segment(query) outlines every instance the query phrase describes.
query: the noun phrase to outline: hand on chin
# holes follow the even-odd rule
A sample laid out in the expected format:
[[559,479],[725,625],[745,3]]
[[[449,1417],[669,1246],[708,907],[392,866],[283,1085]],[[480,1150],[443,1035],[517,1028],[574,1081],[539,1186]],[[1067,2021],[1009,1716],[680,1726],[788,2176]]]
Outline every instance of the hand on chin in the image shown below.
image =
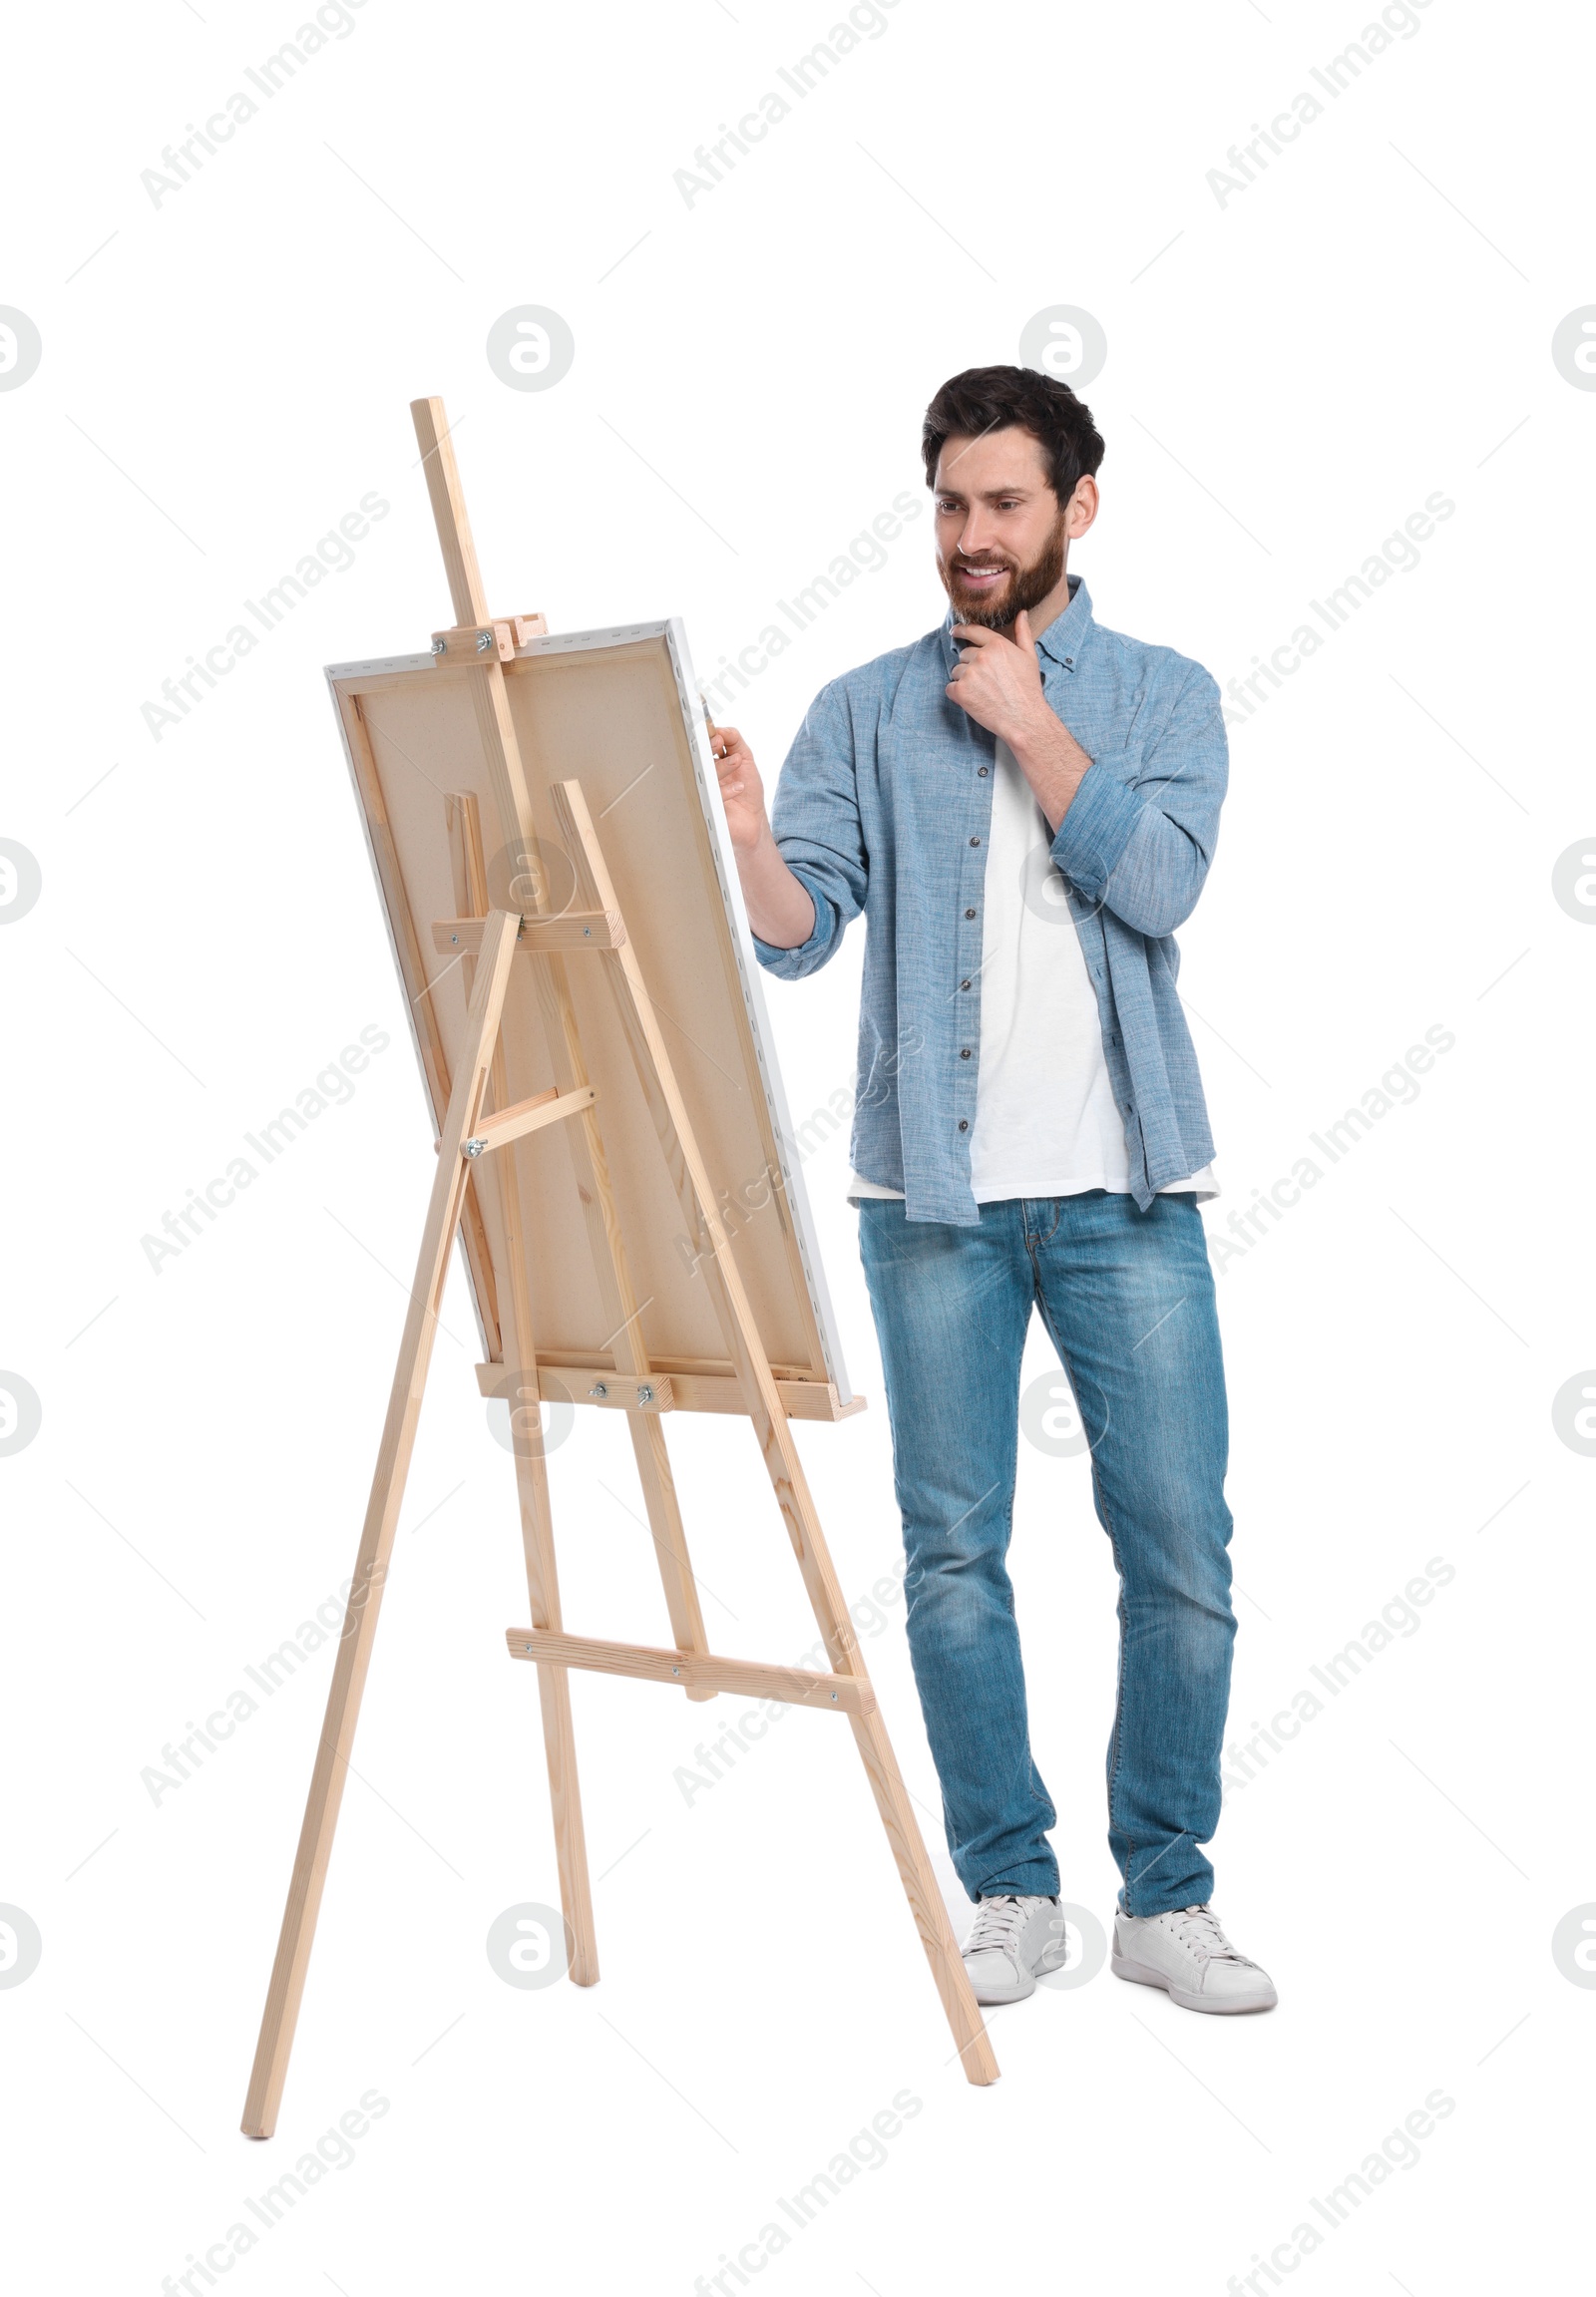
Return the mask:
[[1009,739],[1035,718],[1038,708],[1044,709],[1041,681],[1027,614],[1022,610],[1016,615],[1011,639],[990,627],[967,622],[954,630],[962,652],[945,690],[946,696],[998,738]]

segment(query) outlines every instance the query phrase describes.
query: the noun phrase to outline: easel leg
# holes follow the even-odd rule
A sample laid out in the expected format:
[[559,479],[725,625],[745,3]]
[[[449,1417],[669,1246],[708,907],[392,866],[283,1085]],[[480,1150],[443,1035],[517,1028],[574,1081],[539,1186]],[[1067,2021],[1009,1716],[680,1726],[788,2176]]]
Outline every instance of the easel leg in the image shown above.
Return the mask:
[[[512,1433],[532,1622],[558,1632],[562,1624],[547,1463],[542,1441],[535,1326],[528,1280],[519,1176],[512,1150],[495,1161],[510,1283],[510,1320],[500,1330],[511,1394]],[[570,1935],[569,1977],[579,1985],[593,1985],[599,1975],[576,1753],[569,1670],[541,1665],[537,1670],[562,1905]],[[466,792],[446,798],[458,916],[486,916],[491,907],[476,795]],[[509,1105],[508,1064],[502,1035],[495,1043],[490,1067],[495,1108]],[[468,990],[474,978],[474,958],[463,960]]]
[[[578,1985],[596,1984],[599,1973],[576,1752],[569,1670],[541,1664],[537,1669],[562,1905],[570,1933],[569,1977]],[[558,1631],[562,1628],[546,1457],[543,1451],[536,1370],[512,1378],[511,1391],[531,1400],[512,1405],[512,1432],[533,1625]],[[518,1247],[510,1240],[508,1250],[513,1256]]]
[[268,2137],[275,2125],[396,1526],[413,1447],[441,1299],[465,1192],[468,1167],[460,1149],[477,1121],[514,956],[519,919],[496,912],[485,935],[462,1052],[440,1141],[438,1163],[332,1683],[241,2124],[246,2135]]
[[[518,1179],[512,1149],[501,1153],[498,1170],[513,1313],[506,1339],[507,1359],[514,1350],[520,1376],[510,1384],[526,1383],[528,1418],[512,1428],[527,1575],[534,1624],[558,1631],[562,1625],[547,1464],[543,1448],[537,1371]],[[599,1975],[576,1756],[569,1670],[540,1664],[538,1677],[562,1902],[571,1937],[569,1975],[578,1985],[593,1985]],[[503,1050],[495,1058],[495,1094],[504,1102]]]
[[878,1706],[871,1715],[849,1718],[943,2008],[970,2083],[983,2087],[998,2079],[998,2068],[961,1956],[961,1952]]

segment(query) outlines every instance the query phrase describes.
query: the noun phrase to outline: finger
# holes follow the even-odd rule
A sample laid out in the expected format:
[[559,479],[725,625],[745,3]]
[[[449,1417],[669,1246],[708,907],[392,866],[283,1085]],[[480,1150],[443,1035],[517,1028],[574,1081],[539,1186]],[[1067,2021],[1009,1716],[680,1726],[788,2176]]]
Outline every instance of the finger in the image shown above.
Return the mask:
[[1026,610],[1021,609],[1013,621],[1015,643],[1028,649],[1033,643]]
[[1000,642],[999,633],[980,625],[954,624],[951,632],[960,643],[983,647],[997,641]]

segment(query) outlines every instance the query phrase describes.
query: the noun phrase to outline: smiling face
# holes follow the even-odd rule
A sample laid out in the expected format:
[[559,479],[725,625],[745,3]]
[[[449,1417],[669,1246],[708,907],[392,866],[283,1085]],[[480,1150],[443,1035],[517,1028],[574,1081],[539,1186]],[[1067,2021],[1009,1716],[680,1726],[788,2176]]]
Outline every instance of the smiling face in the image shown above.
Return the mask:
[[1004,630],[1021,610],[1031,614],[1038,632],[1067,605],[1067,544],[1085,532],[1097,515],[1096,481],[1083,476],[1066,506],[1059,506],[1039,441],[1023,429],[1008,427],[977,437],[949,436],[939,457],[934,494],[938,571],[960,621]]

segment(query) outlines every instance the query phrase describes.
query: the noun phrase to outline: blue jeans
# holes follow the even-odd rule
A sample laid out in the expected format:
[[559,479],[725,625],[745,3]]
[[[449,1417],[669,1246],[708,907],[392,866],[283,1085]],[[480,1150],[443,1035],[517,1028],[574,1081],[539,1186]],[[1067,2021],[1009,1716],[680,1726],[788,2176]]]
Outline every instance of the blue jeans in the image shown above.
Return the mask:
[[1144,1214],[1129,1196],[1099,1190],[1058,1199],[1015,1199],[982,1205],[979,1226],[908,1222],[901,1200],[860,1201],[860,1248],[883,1360],[907,1560],[907,1626],[919,1697],[942,1787],[949,1850],[969,1896],[1059,1892],[1058,1868],[1046,1836],[1056,1812],[1031,1757],[1019,1637],[1006,1562],[1015,1478],[1021,1353],[1034,1303],[1068,1376],[1091,1450],[1095,1511],[1111,1542],[1120,1587],[1118,1694],[1107,1753],[1109,1844],[1122,1876],[1121,1909],[1139,1917],[1209,1900],[1214,1871],[1198,1846],[1213,1837],[1221,1805],[1219,1770],[1235,1626],[1229,1595],[1226,1396],[1212,1278],[1194,1195],[1157,1196]]

